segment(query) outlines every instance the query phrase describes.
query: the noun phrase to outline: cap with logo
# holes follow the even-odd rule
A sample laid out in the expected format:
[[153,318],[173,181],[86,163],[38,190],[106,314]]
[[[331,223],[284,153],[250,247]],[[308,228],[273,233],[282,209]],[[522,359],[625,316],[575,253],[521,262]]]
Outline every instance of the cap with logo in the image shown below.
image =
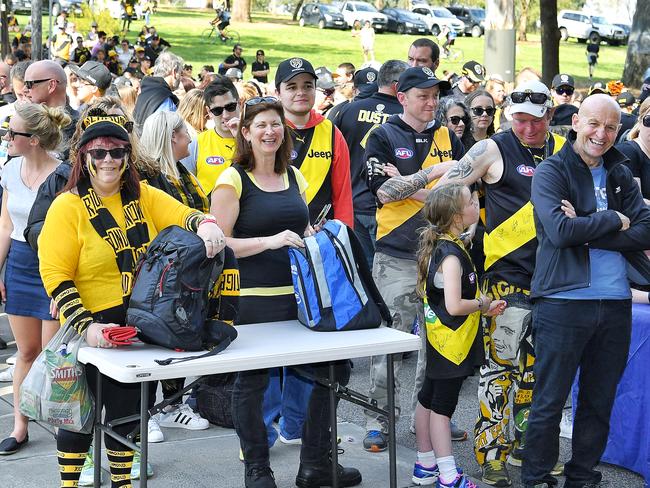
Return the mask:
[[561,86],[567,86],[575,89],[575,81],[573,77],[567,74],[558,74],[554,76],[551,86],[554,90],[555,89]]
[[277,88],[282,82],[286,82],[299,75],[304,73],[312,76],[316,81],[318,78],[314,69],[310,62],[302,58],[294,57],[281,62],[278,66],[275,77],[275,84]]
[[326,67],[322,66],[315,69],[314,71],[317,77],[316,86],[320,89],[325,90],[329,90],[334,89],[336,85],[333,80],[332,72]]
[[633,106],[636,101],[636,100],[633,94],[628,91],[624,91],[618,95],[616,100],[620,107],[624,108]]
[[100,89],[105,90],[111,85],[112,77],[110,72],[104,64],[94,61],[86,61],[81,67],[70,64],[71,71],[78,77],[83,80],[91,83]]
[[353,81],[354,87],[358,90],[360,98],[367,98],[378,91],[378,85],[377,81],[378,75],[378,71],[370,66],[359,70],[354,73]]
[[605,94],[609,95],[610,93],[608,88],[606,84],[602,82],[594,82],[590,87],[587,96],[589,96],[595,94]]
[[524,98],[523,102],[517,103],[511,100],[511,104],[509,108],[511,114],[522,113],[528,114],[540,118],[544,116],[548,109],[552,107],[552,100],[550,91],[547,86],[540,81],[536,80],[531,80],[519,84],[513,91],[512,93],[537,94],[542,94],[546,95],[546,101],[542,103],[533,103],[529,96]]
[[477,62],[472,60],[464,64],[462,68],[462,75],[467,77],[473,82],[478,83],[484,81],[485,77],[485,68],[481,64]]
[[398,92],[405,92],[413,88],[424,89],[439,86],[441,90],[448,90],[452,87],[448,81],[436,78],[435,74],[429,67],[410,67],[401,74],[399,78],[397,89]]

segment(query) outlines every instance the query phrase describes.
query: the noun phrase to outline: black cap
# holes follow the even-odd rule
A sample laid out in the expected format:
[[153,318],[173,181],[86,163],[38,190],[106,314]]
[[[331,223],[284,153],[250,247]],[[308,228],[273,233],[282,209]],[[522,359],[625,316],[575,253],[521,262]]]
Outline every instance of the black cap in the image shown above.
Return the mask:
[[402,73],[399,79],[397,89],[398,92],[405,92],[412,88],[419,88],[421,89],[439,86],[441,90],[448,90],[452,87],[448,81],[436,78],[435,74],[429,67],[410,67]]
[[641,92],[638,99],[639,103],[641,103],[647,98],[650,96],[650,77],[649,77],[645,79],[641,88]]
[[155,34],[150,37],[151,40],[159,40],[160,38],[158,34]]
[[316,81],[318,78],[314,69],[310,62],[302,58],[294,57],[281,62],[278,66],[275,77],[275,84],[278,88],[282,82],[286,82],[298,75],[305,73],[311,75]]
[[333,80],[332,73],[329,69],[323,66],[315,69],[315,73],[317,77],[316,87],[325,90],[329,90],[334,89],[336,85]]
[[561,86],[568,86],[575,89],[575,81],[573,77],[567,74],[556,74],[552,81],[551,88],[555,89]]
[[633,94],[627,91],[621,93],[617,96],[616,100],[620,107],[624,108],[633,106],[636,101],[636,100]]
[[480,82],[484,81],[485,77],[485,68],[481,64],[477,62],[472,60],[465,63],[462,68],[462,75],[468,77],[471,81],[476,82]]
[[609,95],[610,93],[608,88],[606,84],[602,82],[594,82],[590,87],[587,96],[595,94],[605,94]]
[[78,77],[85,81],[89,82],[103,90],[107,89],[110,85],[112,80],[111,74],[107,67],[103,64],[95,61],[86,61],[81,67],[70,64],[71,71]]
[[79,147],[83,146],[90,141],[99,137],[114,137],[125,142],[130,142],[129,137],[129,130],[127,129],[129,122],[125,116],[111,115],[105,116],[88,116],[82,120],[81,126],[83,130],[79,143]]
[[353,81],[354,87],[358,88],[364,85],[377,83],[378,71],[371,67],[368,67],[363,69],[357,70],[354,74]]

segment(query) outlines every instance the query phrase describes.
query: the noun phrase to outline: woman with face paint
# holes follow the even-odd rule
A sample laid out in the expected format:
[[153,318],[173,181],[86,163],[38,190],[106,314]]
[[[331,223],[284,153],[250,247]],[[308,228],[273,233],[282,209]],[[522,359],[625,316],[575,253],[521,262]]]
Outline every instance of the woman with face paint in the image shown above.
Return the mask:
[[28,442],[28,420],[18,410],[20,387],[32,364],[42,349],[53,336],[58,328],[58,323],[50,312],[50,302],[39,274],[38,257],[25,240],[23,233],[27,223],[27,219],[41,183],[56,169],[60,162],[51,155],[61,141],[61,129],[72,121],[63,110],[30,103],[16,103],[16,113],[9,122],[9,128],[4,138],[8,143],[7,153],[13,158],[4,166],[1,183],[4,190],[0,215],[0,268],[6,264],[5,283],[0,280],[0,292],[18,350],[13,376],[14,410],[14,426],[10,436],[0,443],[0,455],[14,454]]
[[[207,256],[212,257],[224,248],[225,238],[213,217],[188,207],[161,191],[141,182],[132,159],[127,117],[119,115],[107,115],[102,111],[91,111],[80,122],[82,131],[69,180],[64,190],[50,206],[39,240],[40,271],[46,291],[51,295],[60,311],[62,322],[70,317],[72,325],[90,346],[106,348],[113,347],[103,336],[104,329],[125,324],[126,309],[130,295],[135,264],[153,238],[167,226],[178,225],[196,233],[204,240]],[[92,440],[92,435],[74,433],[61,429],[56,436],[62,486],[78,485],[79,472]],[[95,407],[105,411],[105,422],[138,413],[139,386],[123,384],[102,376],[104,405]],[[112,487],[130,487],[133,450],[107,435],[106,440]],[[96,368],[87,364],[86,372],[91,392],[96,389]],[[115,427],[118,434],[124,436],[136,426],[134,422]]]

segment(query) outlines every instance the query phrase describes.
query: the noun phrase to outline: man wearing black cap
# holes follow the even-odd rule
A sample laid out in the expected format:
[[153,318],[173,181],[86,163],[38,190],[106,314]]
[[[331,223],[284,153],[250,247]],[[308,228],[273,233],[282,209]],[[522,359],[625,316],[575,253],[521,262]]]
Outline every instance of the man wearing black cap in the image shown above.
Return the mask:
[[460,78],[455,82],[452,88],[451,95],[455,100],[463,102],[468,94],[476,90],[485,79],[485,68],[479,63],[475,61],[469,61],[463,65],[463,66]]
[[366,67],[368,68],[361,69],[354,73],[353,79],[354,89],[354,96],[352,100],[346,100],[336,105],[328,112],[327,117],[335,123],[339,116],[339,112],[350,103],[356,101],[367,98],[374,94],[378,91],[377,81],[378,71],[371,67]]
[[154,65],[158,57],[166,48],[162,45],[160,36],[157,33],[152,35],[149,39],[148,44],[145,49],[145,56],[148,56],[151,60]]
[[310,221],[314,223],[325,205],[331,204],[332,208],[326,218],[335,218],[353,227],[352,193],[350,181],[350,164],[348,147],[340,131],[327,119],[313,110],[316,96],[316,82],[318,78],[310,62],[302,58],[291,58],[280,63],[275,76],[276,91],[284,109],[293,142],[292,164],[298,168],[308,181],[309,185],[306,195],[310,213]]
[[632,114],[636,100],[636,99],[632,93],[628,91],[624,91],[617,96],[616,100],[621,110],[621,126],[616,140],[621,143],[622,135],[631,130],[637,121],[637,116]]
[[75,45],[71,55],[71,59],[76,65],[81,65],[87,61],[91,58],[90,50],[83,45],[83,39],[81,36],[77,36]]
[[247,63],[242,56],[243,49],[240,44],[234,44],[232,54],[225,59],[219,68],[219,74],[224,74],[230,68],[238,68],[243,74],[245,71]]
[[552,81],[551,92],[556,107],[551,122],[551,130],[564,136],[569,132],[573,114],[578,113],[578,108],[572,104],[575,87],[575,82],[573,77],[567,74],[556,74]]
[[91,103],[96,99],[102,97],[111,84],[112,78],[111,74],[107,67],[101,63],[94,61],[88,61],[80,67],[72,65],[70,67],[72,71],[77,77],[76,85],[77,93],[77,97],[82,104],[79,110],[83,110],[83,106]]
[[350,168],[354,213],[354,229],[362,244],[364,253],[371,269],[375,250],[376,222],[375,216],[376,210],[375,198],[368,186],[368,179],[365,162],[365,151],[368,134],[385,122],[391,115],[402,113],[402,106],[396,98],[396,85],[400,75],[408,68],[408,64],[398,60],[390,60],[383,64],[378,73],[372,67],[357,71],[354,76],[356,88],[360,95],[366,90],[377,90],[368,97],[358,98],[349,103],[342,103],[333,108],[331,112],[337,112],[331,120],[341,131],[348,145],[350,153]]
[[[437,78],[429,67],[411,67],[402,72],[397,83],[396,95],[404,113],[390,116],[386,122],[369,133],[365,151],[365,157],[370,189],[379,202],[376,215],[377,226],[376,249],[373,265],[373,277],[392,315],[392,327],[409,333],[417,317],[422,318],[422,303],[416,294],[417,268],[416,253],[419,228],[427,225],[420,212],[430,188],[453,164],[449,161],[460,159],[464,152],[463,145],[455,134],[435,120],[440,91],[451,87],[448,82]],[[386,417],[366,411],[366,436],[363,443],[366,450],[373,452],[384,451],[388,446]],[[371,382],[369,396],[385,409],[388,397],[385,356],[378,356],[371,359]],[[399,398],[400,384],[396,374],[395,385],[395,399]],[[402,361],[395,358],[395,367],[398,372]],[[390,177],[395,168],[399,175]]]
[[265,54],[263,50],[259,49],[256,53],[256,60],[252,64],[252,74],[253,78],[261,83],[268,83],[268,77],[270,70],[269,63],[265,59]]

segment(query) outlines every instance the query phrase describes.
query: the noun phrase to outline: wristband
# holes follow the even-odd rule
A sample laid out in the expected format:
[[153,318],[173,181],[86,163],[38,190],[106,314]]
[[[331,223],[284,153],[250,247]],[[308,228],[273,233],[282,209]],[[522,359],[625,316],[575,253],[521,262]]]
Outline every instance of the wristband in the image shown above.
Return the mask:
[[205,223],[212,223],[217,224],[217,221],[215,217],[209,214],[205,214],[205,215],[204,219],[199,222],[198,226],[199,226]]
[[476,299],[478,303],[478,307],[479,311],[481,311],[483,310],[483,306],[484,302],[483,302],[482,298],[478,297],[480,298],[476,298]]

